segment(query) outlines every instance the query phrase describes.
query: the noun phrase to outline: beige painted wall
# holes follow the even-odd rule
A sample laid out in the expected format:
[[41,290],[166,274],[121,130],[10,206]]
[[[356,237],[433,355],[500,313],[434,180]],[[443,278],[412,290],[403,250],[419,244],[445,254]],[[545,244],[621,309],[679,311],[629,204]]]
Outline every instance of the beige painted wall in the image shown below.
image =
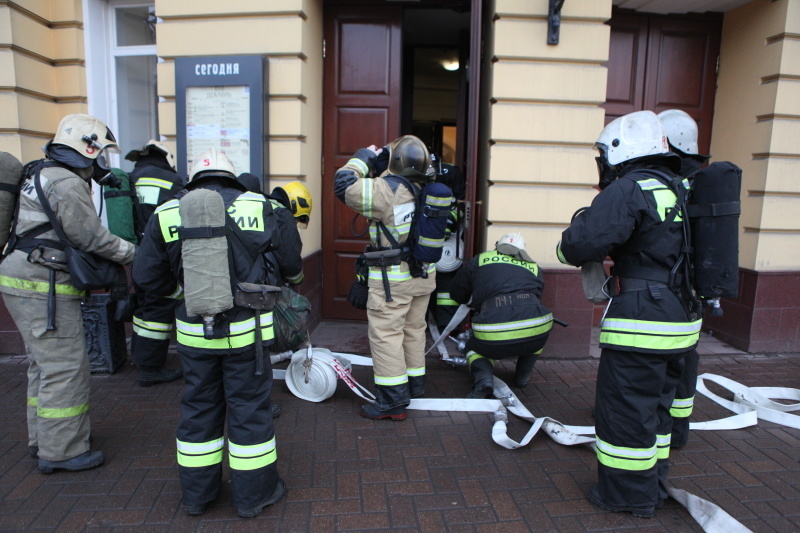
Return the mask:
[[225,2],[202,0],[156,0],[156,12],[163,22],[157,25],[157,53],[165,62],[158,64],[158,93],[164,100],[159,106],[159,131],[174,143],[177,135],[176,127],[174,57],[237,54],[262,54],[269,59],[269,149],[270,167],[268,171],[271,188],[298,179],[305,184],[316,201],[309,228],[302,232],[304,257],[321,248],[321,204],[322,102],[322,0],[283,0],[279,2],[265,2],[261,0],[229,0]]
[[491,248],[499,237],[510,231],[520,231],[526,240],[530,255],[544,267],[564,268],[555,257],[555,247],[575,210],[590,203],[596,192],[597,174],[592,146],[603,126],[604,110],[599,106],[606,100],[606,68],[602,65],[608,58],[610,30],[604,22],[611,17],[611,0],[588,0],[565,2],[562,14],[560,45],[546,45],[548,0],[495,0],[491,72],[489,119],[486,212],[490,225],[486,231],[486,246]]
[[740,248],[740,266],[761,271],[800,270],[800,198],[800,57],[800,0],[758,0],[726,14],[724,19],[717,94],[711,148],[714,160],[730,160],[742,167],[743,173]]
[[52,137],[60,119],[66,114],[86,111],[86,77],[84,64],[83,26],[80,0],[18,0],[0,2],[0,150],[8,152],[24,162],[42,157],[41,146]]

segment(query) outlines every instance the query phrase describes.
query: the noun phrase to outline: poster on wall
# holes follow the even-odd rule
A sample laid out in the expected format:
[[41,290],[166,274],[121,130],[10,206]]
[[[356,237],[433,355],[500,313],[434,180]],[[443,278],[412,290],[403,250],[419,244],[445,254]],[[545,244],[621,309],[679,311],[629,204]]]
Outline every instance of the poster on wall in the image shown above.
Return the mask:
[[220,86],[218,87],[188,87],[186,91],[186,100],[187,164],[190,169],[196,158],[211,148],[216,148],[230,158],[238,174],[251,171],[250,164],[251,147],[250,126],[250,86]]
[[176,103],[178,162],[178,171],[187,178],[193,162],[212,147],[224,153],[231,159],[237,175],[247,172],[260,177],[263,189],[268,191],[267,110],[267,62],[263,56],[209,56],[176,58]]

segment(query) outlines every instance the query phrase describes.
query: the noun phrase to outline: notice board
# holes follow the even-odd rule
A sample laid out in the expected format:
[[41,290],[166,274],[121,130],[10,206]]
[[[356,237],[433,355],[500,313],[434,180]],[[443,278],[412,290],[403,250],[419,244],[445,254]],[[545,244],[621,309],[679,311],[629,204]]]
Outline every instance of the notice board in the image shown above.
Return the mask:
[[268,190],[268,135],[267,129],[268,89],[268,62],[263,56],[208,56],[204,57],[178,57],[175,61],[178,167],[178,172],[187,177],[194,160],[213,146],[225,154],[232,160],[237,175],[247,172],[260,177],[263,190]]

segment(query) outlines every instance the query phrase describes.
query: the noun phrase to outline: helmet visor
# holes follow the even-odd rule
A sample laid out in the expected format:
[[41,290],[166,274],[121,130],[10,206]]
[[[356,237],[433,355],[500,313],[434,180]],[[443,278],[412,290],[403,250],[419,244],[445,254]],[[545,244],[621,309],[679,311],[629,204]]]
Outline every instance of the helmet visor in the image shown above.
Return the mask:
[[110,158],[113,154],[120,154],[120,151],[117,146],[108,146],[102,149],[96,158],[97,165],[101,168],[108,171],[111,167],[111,163]]
[[307,229],[310,218],[308,215],[301,215],[296,217],[295,218],[295,219],[297,223],[297,227],[300,229]]

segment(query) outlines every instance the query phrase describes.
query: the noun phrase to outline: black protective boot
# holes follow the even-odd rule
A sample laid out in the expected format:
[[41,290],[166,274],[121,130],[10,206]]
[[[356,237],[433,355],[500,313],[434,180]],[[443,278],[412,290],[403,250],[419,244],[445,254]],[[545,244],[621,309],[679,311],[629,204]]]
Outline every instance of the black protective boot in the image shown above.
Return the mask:
[[156,384],[172,382],[183,377],[182,369],[175,369],[144,367],[139,367],[137,383],[140,387],[149,387]]
[[514,383],[519,388],[525,388],[529,382],[533,372],[535,363],[538,358],[537,354],[521,357],[517,360],[514,377]]
[[493,365],[488,359],[481,357],[473,360],[470,364],[470,368],[474,381],[474,385],[472,390],[467,396],[467,398],[474,399],[485,399],[491,397],[493,392]]
[[425,376],[424,375],[420,376],[408,376],[409,384],[410,398],[415,398],[423,396],[425,392]]
[[287,494],[288,490],[283,480],[279,478],[276,486],[272,493],[263,501],[259,504],[251,508],[239,508],[237,511],[239,517],[246,518],[252,518],[260,514],[265,507],[272,505],[278,502]]
[[626,507],[618,507],[607,504],[601,499],[598,487],[594,485],[589,491],[587,495],[588,500],[595,505],[605,510],[615,512],[630,512],[634,517],[643,518],[652,518],[655,511],[655,507],[648,508]]
[[410,390],[409,383],[403,383],[398,385],[375,385],[375,392],[376,400],[374,404],[366,404],[362,406],[359,414],[364,417],[375,420],[384,420],[401,421],[407,419],[406,408],[410,401]]

